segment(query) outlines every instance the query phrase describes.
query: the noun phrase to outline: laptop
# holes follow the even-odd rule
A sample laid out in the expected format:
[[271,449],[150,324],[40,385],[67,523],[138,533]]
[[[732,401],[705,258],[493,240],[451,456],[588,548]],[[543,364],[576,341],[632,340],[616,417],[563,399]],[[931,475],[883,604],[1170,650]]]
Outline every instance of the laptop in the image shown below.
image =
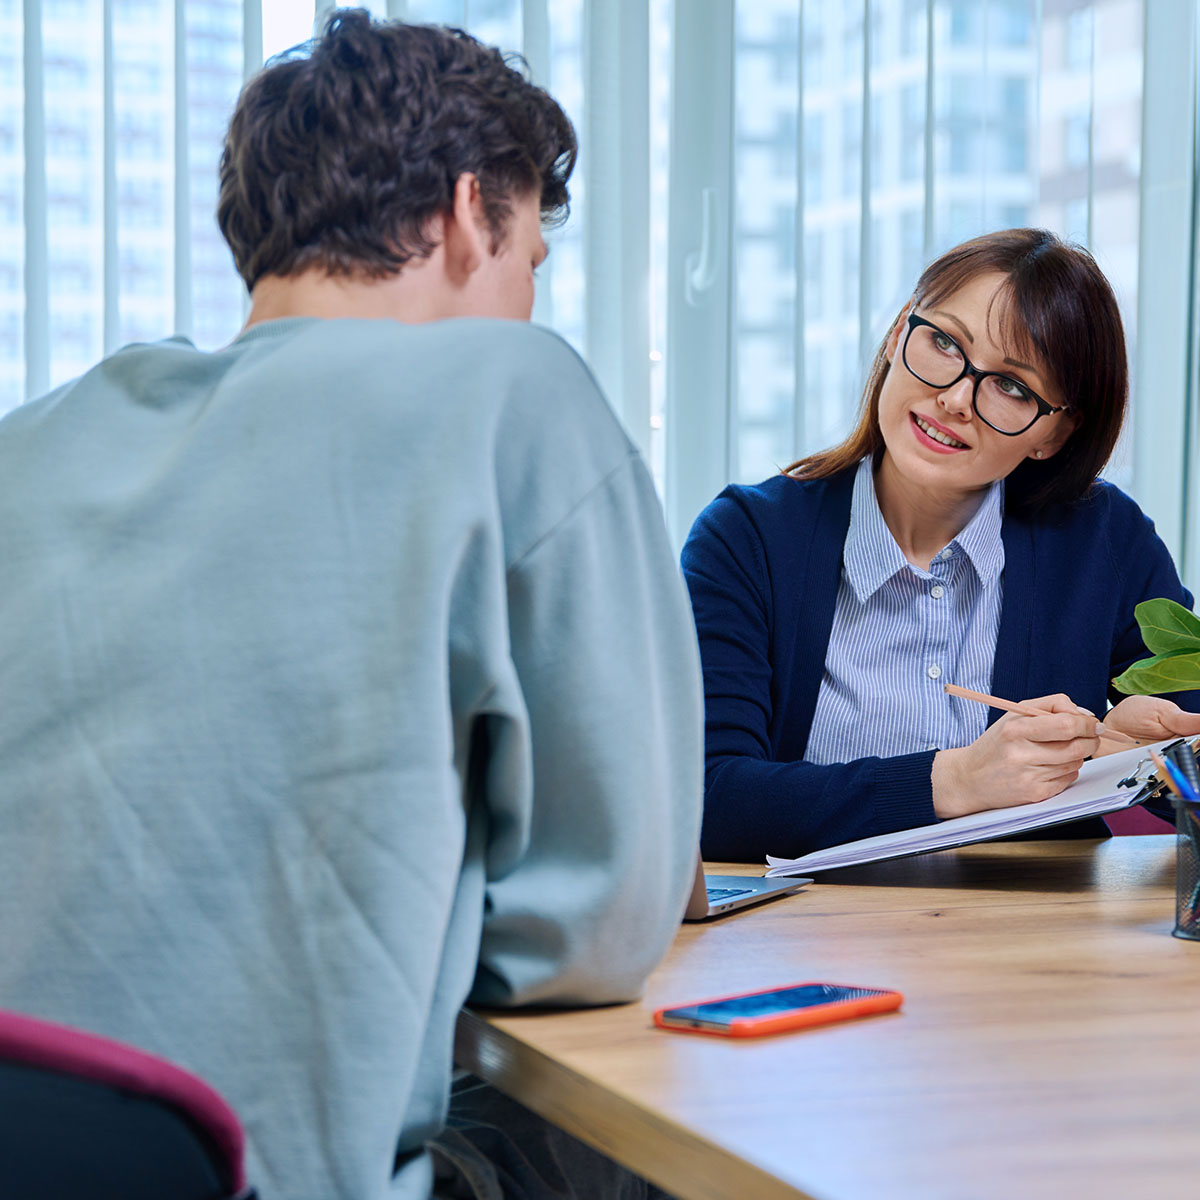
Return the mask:
[[769,879],[755,876],[705,875],[698,859],[693,889],[684,914],[684,921],[699,921],[722,915],[728,912],[792,893],[812,882],[812,878],[790,877]]

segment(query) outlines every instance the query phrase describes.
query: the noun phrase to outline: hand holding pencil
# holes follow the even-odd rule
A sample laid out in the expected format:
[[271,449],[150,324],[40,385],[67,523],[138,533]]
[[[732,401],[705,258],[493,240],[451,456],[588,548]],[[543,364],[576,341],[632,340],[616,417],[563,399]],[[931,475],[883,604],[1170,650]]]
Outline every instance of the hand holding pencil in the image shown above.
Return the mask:
[[[949,694],[983,703],[1000,710],[1030,716],[1038,715],[1038,701],[1028,701],[1017,703],[952,684],[945,684],[944,691]],[[1158,733],[1153,738],[1139,739],[1108,725],[1104,721],[1096,720],[1096,733],[1099,738],[1109,740],[1116,744],[1100,753],[1105,753],[1139,744],[1144,740],[1157,740],[1170,736],[1173,731]],[[1077,710],[1090,716],[1095,715],[1084,709]],[[1200,723],[1195,732],[1200,733]],[[1195,719],[1200,722],[1200,716]]]
[[944,819],[973,812],[1033,803],[1057,794],[1074,782],[1084,761],[1100,752],[1102,723],[1062,693],[1014,703],[947,685],[946,691],[1004,709],[1006,713],[968,746],[938,751],[933,761],[932,796],[935,813]]
[[[1115,706],[1098,725],[1097,733],[1102,740],[1095,758],[1135,745],[1159,741],[1174,737],[1195,737],[1200,734],[1200,714],[1185,711],[1173,702],[1161,697],[1137,695],[1127,697]],[[947,693],[986,704],[1004,711],[1033,715],[1038,701],[1013,702],[948,683],[944,688]]]

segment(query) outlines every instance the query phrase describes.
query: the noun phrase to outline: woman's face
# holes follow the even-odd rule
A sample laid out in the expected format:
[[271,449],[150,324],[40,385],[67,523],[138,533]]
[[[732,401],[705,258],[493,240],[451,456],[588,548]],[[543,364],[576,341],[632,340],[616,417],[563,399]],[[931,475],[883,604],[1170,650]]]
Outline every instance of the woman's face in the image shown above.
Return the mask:
[[[1078,423],[1072,411],[1043,415],[1028,431],[1016,436],[1005,436],[980,420],[972,406],[974,379],[968,374],[948,388],[933,387],[914,376],[904,364],[902,349],[909,328],[906,311],[889,338],[886,353],[891,365],[880,394],[879,419],[887,456],[899,477],[932,493],[953,496],[978,491],[1007,476],[1027,457],[1050,458],[1062,445]],[[934,306],[919,306],[913,311],[952,338],[977,370],[1001,372],[1057,407],[1064,403],[1044,364],[1006,344],[1001,333],[1006,302],[1000,298],[988,314],[991,302],[1006,281],[1001,274],[989,273],[978,277]]]

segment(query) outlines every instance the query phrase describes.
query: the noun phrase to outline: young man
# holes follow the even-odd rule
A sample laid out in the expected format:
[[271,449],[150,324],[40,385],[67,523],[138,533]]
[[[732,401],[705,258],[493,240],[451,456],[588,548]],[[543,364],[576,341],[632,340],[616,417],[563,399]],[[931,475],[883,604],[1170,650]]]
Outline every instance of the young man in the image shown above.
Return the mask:
[[264,1200],[429,1196],[434,1168],[425,1146],[445,1125],[455,1015],[461,1004],[591,1004],[632,999],[676,930],[694,869],[701,801],[701,703],[693,624],[648,474],[577,356],[557,337],[528,325],[535,269],[545,254],[540,224],[565,212],[575,137],[559,106],[472,38],[445,30],[371,23],[365,13],[340,11],[308,52],[268,67],[242,93],[222,156],[219,220],[253,299],[247,327],[230,347],[208,354],[181,340],[129,347],[0,424],[0,653],[7,698],[0,717],[0,1004],[130,1041],[197,1071],[226,1095],[248,1127],[250,1175]]

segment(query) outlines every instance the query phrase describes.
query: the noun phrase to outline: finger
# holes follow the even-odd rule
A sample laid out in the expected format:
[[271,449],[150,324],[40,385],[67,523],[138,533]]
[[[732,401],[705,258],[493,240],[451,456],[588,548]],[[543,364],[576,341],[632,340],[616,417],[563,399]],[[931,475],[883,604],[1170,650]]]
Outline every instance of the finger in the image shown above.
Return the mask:
[[1026,791],[1036,794],[1033,799],[1043,799],[1059,793],[1077,780],[1082,763],[1077,760],[1063,764],[1048,764],[1039,770],[1033,769],[1026,777]]
[[1079,738],[1086,738],[1094,741],[1099,737],[1100,726],[1094,717],[1087,716],[1075,710],[1061,711],[1026,717],[1013,722],[1011,733],[1035,742],[1059,742]]
[[1044,696],[1021,701],[1021,707],[1027,709],[1036,709],[1042,712],[1066,712],[1075,713],[1083,711],[1070,697],[1059,693]]
[[1109,749],[1123,749],[1153,741],[1169,736],[1170,731],[1161,725],[1155,728],[1144,726],[1133,728],[1124,728],[1116,724],[1110,725],[1102,723],[1097,732],[1102,741]]
[[1076,771],[1065,774],[1058,774],[1043,778],[1030,779],[1021,791],[1020,798],[1010,801],[1010,806],[1020,806],[1037,803],[1059,794],[1074,783],[1078,775]]
[[1200,714],[1191,713],[1181,709],[1171,712],[1167,712],[1160,715],[1160,720],[1170,733],[1185,736],[1194,736],[1200,733]]
[[1030,746],[1031,757],[1025,759],[1027,763],[1047,766],[1056,770],[1065,769],[1073,763],[1076,769],[1089,757],[1094,756],[1100,745],[1099,739],[1091,736],[1068,739],[1056,742],[1037,742]]
[[1068,774],[1057,776],[1045,782],[1044,790],[1041,796],[1042,799],[1047,799],[1059,794],[1073,784],[1078,779],[1078,769]]

